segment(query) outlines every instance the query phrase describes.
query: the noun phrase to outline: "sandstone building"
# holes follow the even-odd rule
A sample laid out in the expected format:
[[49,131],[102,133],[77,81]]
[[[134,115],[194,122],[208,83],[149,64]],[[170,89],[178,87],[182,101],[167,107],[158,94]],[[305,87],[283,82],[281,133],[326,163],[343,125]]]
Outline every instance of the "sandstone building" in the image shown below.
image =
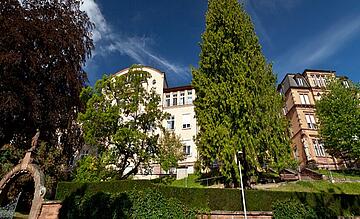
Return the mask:
[[[159,107],[165,112],[170,114],[169,118],[163,122],[163,126],[169,130],[173,131],[176,135],[180,136],[182,143],[184,144],[183,151],[185,155],[185,159],[179,162],[177,172],[184,175],[190,174],[194,173],[194,165],[197,158],[197,152],[194,138],[197,132],[197,126],[194,109],[193,101],[195,98],[195,91],[190,85],[177,87],[169,87],[167,82],[165,73],[155,68],[144,66],[141,70],[148,72],[151,76],[145,86],[147,86],[147,90],[154,89],[161,98],[161,104]],[[158,165],[154,165],[152,173],[156,175],[164,173],[163,172]],[[117,75],[122,75],[128,72],[129,68],[126,68],[114,74]]]
[[[289,130],[292,143],[293,155],[300,163],[300,167],[304,167],[306,165],[315,165],[320,168],[338,169],[339,161],[327,154],[318,133],[318,120],[316,116],[315,102],[320,99],[324,91],[326,91],[326,86],[329,80],[336,77],[336,71],[318,70],[314,70],[306,69],[303,73],[287,74],[279,85],[278,90],[282,95],[283,93],[285,99],[284,114],[290,122],[290,130]],[[348,86],[348,80],[343,80],[344,85]]]

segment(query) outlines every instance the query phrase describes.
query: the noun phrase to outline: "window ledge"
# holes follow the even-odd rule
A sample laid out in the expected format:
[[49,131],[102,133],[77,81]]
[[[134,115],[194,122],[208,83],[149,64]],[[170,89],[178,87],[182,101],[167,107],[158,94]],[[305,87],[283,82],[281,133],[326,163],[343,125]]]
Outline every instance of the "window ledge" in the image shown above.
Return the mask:
[[193,106],[193,104],[184,104],[182,105],[177,105],[165,106],[162,107],[166,108],[175,108],[189,106]]

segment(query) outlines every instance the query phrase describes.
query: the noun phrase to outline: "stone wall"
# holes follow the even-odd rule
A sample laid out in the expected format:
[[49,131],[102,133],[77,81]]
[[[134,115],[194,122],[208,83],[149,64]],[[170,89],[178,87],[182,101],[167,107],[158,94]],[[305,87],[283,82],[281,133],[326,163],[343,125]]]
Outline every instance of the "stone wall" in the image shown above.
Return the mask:
[[[245,214],[241,211],[213,211],[209,214],[211,215],[198,215],[197,219],[241,219],[245,218],[244,215]],[[251,211],[247,212],[247,218],[252,219],[271,219],[272,217],[272,212],[264,211]]]
[[[42,204],[41,212],[39,217],[37,218],[40,219],[58,219],[59,209],[60,211],[61,205],[61,201],[47,201]],[[198,215],[197,219],[243,219],[245,214],[241,211],[213,211],[208,215]],[[264,211],[263,212],[259,211],[249,211],[246,216],[250,219],[271,219],[272,217],[272,212]]]

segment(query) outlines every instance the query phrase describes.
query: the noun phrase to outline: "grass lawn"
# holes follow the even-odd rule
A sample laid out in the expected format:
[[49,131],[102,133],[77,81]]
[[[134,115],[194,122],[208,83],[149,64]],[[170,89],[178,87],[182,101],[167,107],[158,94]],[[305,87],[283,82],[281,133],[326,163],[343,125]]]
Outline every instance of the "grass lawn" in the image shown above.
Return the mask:
[[202,188],[207,187],[200,184],[202,183],[195,181],[199,179],[195,174],[191,174],[186,178],[182,179],[173,181],[170,185],[173,186],[180,187],[197,188]]
[[[314,192],[319,193],[321,192],[339,194],[360,194],[360,182],[352,182],[332,183],[327,180],[320,180],[318,181],[305,181],[291,182],[278,186],[280,187],[276,187],[265,189],[268,190],[279,191],[302,192]],[[207,188],[198,181],[199,179],[198,175],[193,174],[188,177],[180,180],[176,180],[171,183],[170,186],[180,187],[195,188]],[[344,176],[338,173],[338,175],[334,173],[333,176],[336,177],[342,177]],[[357,179],[358,176],[353,176],[352,180],[353,179]],[[325,174],[325,172],[321,174]],[[349,177],[349,175],[346,176]]]
[[291,182],[280,186],[275,188],[271,188],[270,190],[279,191],[303,192],[324,192],[328,193],[345,194],[360,194],[360,183],[353,182],[351,183],[346,182],[344,183],[329,183],[331,182],[324,180],[320,180],[322,181],[307,181]]
[[[360,180],[360,173],[358,172],[347,172],[335,171],[331,171],[332,177],[341,180]],[[329,177],[330,176],[330,172],[327,170],[318,170],[316,171],[324,175]]]

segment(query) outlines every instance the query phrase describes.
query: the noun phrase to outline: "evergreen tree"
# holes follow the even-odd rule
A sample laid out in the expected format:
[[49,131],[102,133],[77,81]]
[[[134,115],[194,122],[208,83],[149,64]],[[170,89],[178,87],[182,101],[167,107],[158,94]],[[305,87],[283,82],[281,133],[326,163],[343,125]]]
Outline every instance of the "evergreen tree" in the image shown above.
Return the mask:
[[206,18],[206,29],[202,36],[200,60],[198,69],[193,69],[193,85],[196,91],[197,97],[194,103],[197,121],[200,127],[196,141],[201,163],[203,168],[211,167],[217,162],[221,174],[230,182],[237,183],[239,179],[238,167],[235,161],[235,155],[238,151],[242,151],[241,162],[245,171],[245,182],[249,185],[250,176],[254,176],[266,166],[279,167],[285,165],[290,160],[290,151],[289,140],[286,134],[287,122],[281,114],[282,98],[276,91],[276,78],[272,72],[272,66],[267,64],[250,18],[239,3],[235,0],[209,0]]
[[325,147],[328,153],[335,157],[343,159],[349,167],[351,167],[360,162],[360,139],[360,107],[359,109],[360,101],[359,97],[360,95],[360,91],[359,86],[355,86],[345,87],[340,80],[334,80],[325,88],[329,90],[316,104],[316,110],[320,123],[319,132]]

